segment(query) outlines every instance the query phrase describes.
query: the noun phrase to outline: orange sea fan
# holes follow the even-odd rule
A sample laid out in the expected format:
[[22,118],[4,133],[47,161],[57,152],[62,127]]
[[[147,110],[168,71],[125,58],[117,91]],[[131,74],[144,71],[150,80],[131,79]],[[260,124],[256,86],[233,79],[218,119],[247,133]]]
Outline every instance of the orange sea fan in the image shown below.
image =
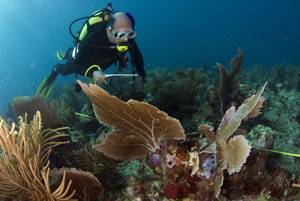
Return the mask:
[[142,158],[146,156],[149,151],[154,152],[158,149],[160,149],[160,145],[162,141],[171,139],[176,140],[186,139],[183,128],[177,119],[169,117],[166,113],[147,103],[131,100],[124,102],[116,97],[111,95],[101,88],[96,85],[91,84],[89,86],[79,81],[81,87],[92,103],[96,117],[102,123],[113,128],[112,134],[107,135],[102,144],[96,144],[93,148],[102,153],[115,159],[136,158]]

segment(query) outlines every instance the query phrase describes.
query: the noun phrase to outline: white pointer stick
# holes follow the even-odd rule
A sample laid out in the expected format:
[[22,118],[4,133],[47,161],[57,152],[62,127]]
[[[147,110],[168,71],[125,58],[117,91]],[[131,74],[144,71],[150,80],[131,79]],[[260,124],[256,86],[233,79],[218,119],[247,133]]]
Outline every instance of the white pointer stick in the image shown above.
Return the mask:
[[106,78],[117,77],[136,77],[140,75],[136,74],[107,74],[103,76]]

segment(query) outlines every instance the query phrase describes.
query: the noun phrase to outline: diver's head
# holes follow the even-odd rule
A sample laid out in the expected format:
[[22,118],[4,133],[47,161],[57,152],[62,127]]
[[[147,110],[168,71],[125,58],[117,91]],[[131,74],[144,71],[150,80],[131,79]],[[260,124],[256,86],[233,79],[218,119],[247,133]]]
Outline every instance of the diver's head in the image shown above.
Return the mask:
[[130,13],[120,12],[118,12],[113,15],[109,26],[107,29],[108,36],[109,40],[113,43],[118,44],[126,42],[130,39],[134,38],[136,36],[136,32],[134,31],[135,21],[133,17]]

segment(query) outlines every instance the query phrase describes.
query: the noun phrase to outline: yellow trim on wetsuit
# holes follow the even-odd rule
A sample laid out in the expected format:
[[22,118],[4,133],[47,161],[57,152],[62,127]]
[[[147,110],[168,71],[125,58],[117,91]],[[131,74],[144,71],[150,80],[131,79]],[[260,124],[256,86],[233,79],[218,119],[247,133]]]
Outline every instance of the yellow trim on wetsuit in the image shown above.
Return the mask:
[[84,25],[81,31],[80,30],[79,39],[80,41],[84,40],[88,33],[88,26],[91,26],[104,21],[108,21],[109,19],[109,15],[104,15],[103,17],[103,12],[99,11],[95,11],[97,12],[94,12],[92,17],[90,17]]
[[101,67],[100,66],[95,64],[95,65],[90,66],[85,72],[84,75],[85,77],[89,77],[87,76],[90,71],[94,68],[99,69],[97,70],[101,70]]

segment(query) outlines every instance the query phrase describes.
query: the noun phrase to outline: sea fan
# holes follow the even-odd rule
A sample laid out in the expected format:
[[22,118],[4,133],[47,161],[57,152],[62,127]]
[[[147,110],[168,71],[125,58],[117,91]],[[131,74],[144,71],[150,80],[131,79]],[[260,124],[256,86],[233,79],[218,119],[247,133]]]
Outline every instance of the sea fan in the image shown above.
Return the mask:
[[112,133],[108,134],[102,143],[94,145],[94,149],[105,154],[115,159],[138,158],[142,158],[146,156],[149,151],[154,152],[159,149],[162,141],[171,139],[176,140],[185,139],[184,131],[180,123],[177,119],[169,117],[166,113],[147,103],[131,100],[124,102],[116,97],[111,95],[101,88],[95,85],[86,85],[79,81],[81,87],[92,103],[96,116],[101,124],[102,123],[113,128]]

